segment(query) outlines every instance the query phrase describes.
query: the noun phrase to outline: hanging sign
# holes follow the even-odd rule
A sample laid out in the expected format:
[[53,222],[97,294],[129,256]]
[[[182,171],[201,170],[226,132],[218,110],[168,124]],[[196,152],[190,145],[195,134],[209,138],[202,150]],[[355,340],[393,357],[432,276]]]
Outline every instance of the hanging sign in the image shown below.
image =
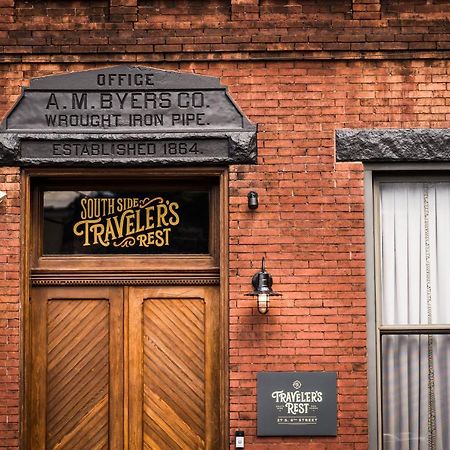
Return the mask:
[[335,436],[337,423],[336,392],[336,372],[259,372],[257,376],[257,436],[313,436],[318,435]]

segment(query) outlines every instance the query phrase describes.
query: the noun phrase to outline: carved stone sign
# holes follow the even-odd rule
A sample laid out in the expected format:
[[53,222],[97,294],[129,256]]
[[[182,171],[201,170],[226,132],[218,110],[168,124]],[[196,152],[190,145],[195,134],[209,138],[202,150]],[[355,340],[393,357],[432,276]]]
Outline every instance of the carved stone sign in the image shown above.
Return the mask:
[[120,163],[150,159],[154,161],[172,159],[181,162],[195,159],[200,162],[227,161],[229,152],[227,139],[194,139],[159,139],[123,140],[112,141],[104,140],[64,140],[60,141],[46,140],[23,140],[21,153],[23,162],[32,161],[38,152],[41,162],[61,161],[75,159],[88,162],[105,161],[116,163]]
[[256,126],[249,121],[216,78],[140,67],[119,66],[110,68],[34,79],[2,123],[0,133],[0,162],[16,162],[24,165],[47,164],[86,164],[101,162],[112,165],[116,164],[207,163],[253,163],[256,158]]
[[260,372],[257,376],[257,436],[335,436],[337,423],[336,394],[336,372]]

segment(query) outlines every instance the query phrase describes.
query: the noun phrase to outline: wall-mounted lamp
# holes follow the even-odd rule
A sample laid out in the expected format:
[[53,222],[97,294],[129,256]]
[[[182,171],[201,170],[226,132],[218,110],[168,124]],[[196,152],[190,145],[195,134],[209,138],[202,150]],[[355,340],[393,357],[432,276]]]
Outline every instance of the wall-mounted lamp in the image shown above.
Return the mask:
[[256,192],[252,191],[250,191],[247,196],[248,198],[248,208],[254,210],[252,209],[257,209],[259,204],[258,199],[258,195]]
[[3,201],[6,196],[6,192],[2,191],[0,191],[0,203]]
[[262,267],[261,271],[255,274],[252,279],[252,283],[254,291],[245,295],[252,296],[257,296],[257,305],[258,311],[262,314],[267,314],[269,307],[269,302],[270,296],[281,296],[281,294],[277,293],[272,290],[272,278],[270,274],[265,270],[265,259],[263,256],[262,261]]

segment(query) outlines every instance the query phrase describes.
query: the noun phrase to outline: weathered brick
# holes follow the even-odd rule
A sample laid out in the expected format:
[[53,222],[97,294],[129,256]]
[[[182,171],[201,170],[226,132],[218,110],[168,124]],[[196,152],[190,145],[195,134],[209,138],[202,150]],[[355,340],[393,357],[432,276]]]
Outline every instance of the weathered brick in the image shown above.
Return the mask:
[[[246,447],[255,450],[284,448],[367,450],[367,364],[365,352],[366,324],[365,296],[363,171],[361,164],[335,164],[334,129],[345,127],[431,127],[448,125],[450,100],[447,88],[450,63],[447,58],[449,6],[441,3],[359,0],[283,2],[272,0],[193,1],[145,0],[49,1],[0,0],[1,108],[3,115],[19,96],[21,87],[32,77],[109,65],[115,62],[151,64],[163,69],[181,70],[220,77],[244,112],[260,125],[258,137],[258,165],[230,167],[229,323],[230,435],[238,428],[246,430]],[[339,428],[337,438],[271,439],[263,440],[256,438],[256,372],[280,370],[329,370],[338,372],[339,395],[338,410]],[[18,168],[1,168],[0,189],[9,193],[0,207],[0,337],[0,448],[18,449],[19,418],[19,343],[20,183]],[[284,296],[274,299],[268,316],[257,315],[254,299],[243,295],[251,290],[250,277],[259,269],[262,255],[267,257],[267,267],[274,277],[274,288]],[[246,204],[248,190],[256,190],[261,198],[258,211],[249,211]]]
[[[13,371],[12,368],[18,368],[19,354],[19,342],[12,339],[19,334],[19,319],[20,315],[19,308],[19,276],[20,244],[19,234],[20,224],[20,217],[17,205],[19,191],[18,177],[19,169],[3,167],[0,171],[0,190],[6,192],[7,196],[0,205],[0,217],[7,217],[6,226],[0,227],[0,240],[3,248],[2,257],[7,259],[1,264],[0,277],[0,398],[0,403],[3,407],[0,416],[0,448],[18,448],[18,416],[17,412],[19,408],[19,375],[18,370]],[[2,341],[2,336],[6,337],[6,341]],[[13,264],[7,261],[17,261]]]

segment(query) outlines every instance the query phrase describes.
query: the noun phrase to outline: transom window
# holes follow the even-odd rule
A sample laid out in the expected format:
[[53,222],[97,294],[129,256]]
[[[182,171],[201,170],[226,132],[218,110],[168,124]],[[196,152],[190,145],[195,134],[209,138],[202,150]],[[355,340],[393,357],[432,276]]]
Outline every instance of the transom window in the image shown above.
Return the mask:
[[123,275],[136,277],[145,272],[159,273],[163,270],[176,272],[181,268],[193,276],[205,270],[215,274],[219,268],[221,192],[216,174],[220,169],[192,171],[182,178],[178,169],[166,169],[162,171],[138,171],[131,176],[129,172],[81,170],[73,172],[69,176],[65,173],[48,176],[45,170],[31,180],[30,187],[32,195],[31,223],[32,231],[30,264],[33,276],[44,279],[55,273],[65,278],[75,271],[83,270],[83,279],[98,276],[94,274],[119,271]]

